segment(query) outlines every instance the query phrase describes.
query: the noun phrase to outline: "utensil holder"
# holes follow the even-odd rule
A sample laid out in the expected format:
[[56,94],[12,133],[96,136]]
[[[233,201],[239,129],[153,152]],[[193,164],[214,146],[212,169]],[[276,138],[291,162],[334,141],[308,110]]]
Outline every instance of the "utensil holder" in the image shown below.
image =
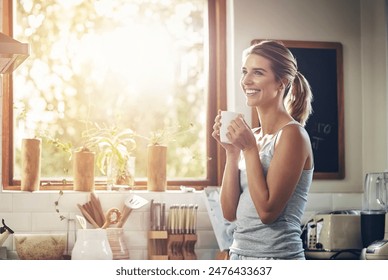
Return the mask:
[[128,260],[129,258],[129,252],[125,238],[124,232],[123,228],[106,228],[108,239],[112,252],[112,256],[113,260]]
[[167,231],[149,231],[148,234],[148,259],[151,260],[168,260],[167,249],[167,243],[168,235]]
[[184,235],[182,234],[170,234],[169,236],[168,234],[167,248],[168,256],[169,260],[184,260],[183,249]]
[[197,258],[195,251],[195,245],[197,241],[197,235],[195,234],[184,234],[183,237],[183,249],[182,247],[183,258],[186,260],[196,260]]
[[167,247],[167,251],[169,260],[196,260],[197,258],[195,251],[195,245],[197,241],[197,234],[170,234],[168,236]]

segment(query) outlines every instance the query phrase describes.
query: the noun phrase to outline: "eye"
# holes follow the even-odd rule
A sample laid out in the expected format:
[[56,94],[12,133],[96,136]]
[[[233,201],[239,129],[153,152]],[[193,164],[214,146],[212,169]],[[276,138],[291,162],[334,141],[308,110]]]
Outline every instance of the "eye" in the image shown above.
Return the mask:
[[246,75],[247,74],[247,70],[246,69],[242,69],[241,72],[242,75]]
[[259,76],[263,75],[263,72],[259,70],[255,70],[254,73],[255,75],[259,75]]

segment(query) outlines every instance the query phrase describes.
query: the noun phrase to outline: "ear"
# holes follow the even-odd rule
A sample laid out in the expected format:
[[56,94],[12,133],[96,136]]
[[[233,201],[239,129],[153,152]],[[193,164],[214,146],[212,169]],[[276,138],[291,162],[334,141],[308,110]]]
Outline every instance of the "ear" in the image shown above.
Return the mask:
[[285,78],[281,80],[281,82],[283,86],[283,87],[287,87],[287,86],[289,83],[289,81]]
[[289,83],[287,79],[283,78],[285,79],[280,80],[279,83],[279,90],[283,90],[287,87],[288,83]]
[[279,91],[283,91],[285,87],[285,84],[281,81],[279,81],[278,88]]

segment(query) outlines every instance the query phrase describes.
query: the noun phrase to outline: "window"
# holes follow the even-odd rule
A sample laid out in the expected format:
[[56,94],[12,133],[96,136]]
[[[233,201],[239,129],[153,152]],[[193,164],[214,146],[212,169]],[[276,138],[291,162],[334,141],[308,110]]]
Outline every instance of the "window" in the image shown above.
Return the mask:
[[[136,159],[136,185],[140,188],[146,184],[147,141],[143,139],[158,130],[176,130],[173,141],[168,144],[168,186],[190,185],[201,186],[218,184],[220,173],[217,168],[221,159],[215,142],[211,138],[211,127],[218,108],[225,108],[225,39],[225,0],[108,1],[74,1],[17,1],[5,0],[3,4],[3,32],[22,42],[29,42],[32,55],[11,75],[3,75],[3,189],[20,189],[20,156],[21,138],[42,137],[42,152],[41,189],[71,188],[72,164],[68,154],[48,140],[58,141],[71,146],[71,150],[83,145],[83,134],[93,125],[131,129],[141,137],[135,137],[137,147],[133,152]],[[104,187],[104,176],[96,169],[96,183]]]

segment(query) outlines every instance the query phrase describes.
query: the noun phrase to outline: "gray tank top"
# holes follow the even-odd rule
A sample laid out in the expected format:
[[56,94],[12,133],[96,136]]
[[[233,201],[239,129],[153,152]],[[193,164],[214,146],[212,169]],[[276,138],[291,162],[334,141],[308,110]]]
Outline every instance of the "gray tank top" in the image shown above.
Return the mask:
[[[284,209],[276,221],[271,224],[263,224],[255,208],[248,189],[245,161],[242,155],[239,164],[241,193],[236,215],[236,228],[233,235],[233,242],[230,248],[230,252],[250,257],[261,258],[294,259],[305,259],[301,237],[301,220],[306,204],[308,192],[312,181],[313,169],[303,170],[300,178],[295,190]],[[266,176],[270,163],[273,157],[274,149],[277,136],[282,128],[262,147],[259,153],[265,176]],[[293,121],[285,125],[300,124]]]

